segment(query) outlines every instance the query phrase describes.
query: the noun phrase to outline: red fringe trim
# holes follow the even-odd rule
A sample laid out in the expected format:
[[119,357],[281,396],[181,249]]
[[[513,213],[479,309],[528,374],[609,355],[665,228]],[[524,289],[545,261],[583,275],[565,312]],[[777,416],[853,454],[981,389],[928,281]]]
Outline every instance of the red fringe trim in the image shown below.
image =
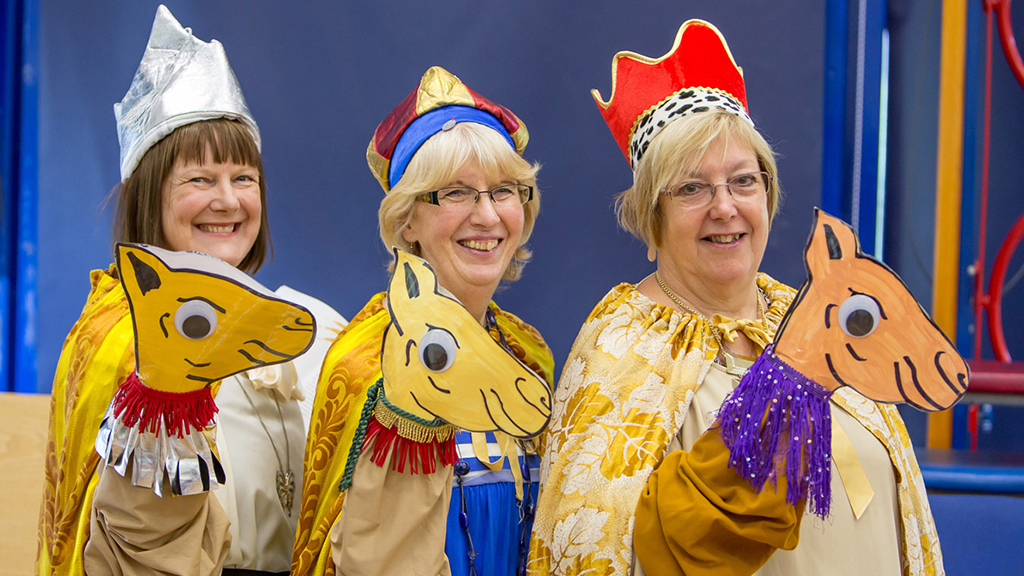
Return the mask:
[[165,423],[167,433],[181,438],[190,433],[192,429],[201,430],[212,424],[218,410],[212,398],[211,388],[207,386],[195,391],[180,393],[160,391],[145,386],[133,371],[121,385],[113,400],[113,414],[126,425],[133,427],[137,424],[140,431],[157,432],[161,420]]
[[373,449],[371,459],[378,467],[383,467],[388,456],[393,450],[397,451],[396,456],[392,461],[391,469],[402,474],[408,462],[411,474],[431,474],[436,472],[438,460],[444,466],[452,466],[458,461],[458,457],[454,435],[446,441],[433,441],[422,443],[399,436],[396,428],[386,428],[374,417],[370,417],[362,448],[363,453],[372,445]]

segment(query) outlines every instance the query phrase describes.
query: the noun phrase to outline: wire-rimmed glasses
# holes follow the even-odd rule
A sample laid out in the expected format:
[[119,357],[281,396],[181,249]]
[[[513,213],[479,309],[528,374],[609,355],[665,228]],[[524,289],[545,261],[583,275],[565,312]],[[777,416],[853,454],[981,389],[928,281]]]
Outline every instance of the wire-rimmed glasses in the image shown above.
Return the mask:
[[742,174],[735,176],[723,184],[714,184],[701,180],[690,180],[678,183],[664,188],[660,192],[679,202],[686,207],[703,207],[710,203],[713,198],[718,187],[726,187],[735,199],[741,201],[751,199],[767,191],[772,178],[769,173],[763,171]]

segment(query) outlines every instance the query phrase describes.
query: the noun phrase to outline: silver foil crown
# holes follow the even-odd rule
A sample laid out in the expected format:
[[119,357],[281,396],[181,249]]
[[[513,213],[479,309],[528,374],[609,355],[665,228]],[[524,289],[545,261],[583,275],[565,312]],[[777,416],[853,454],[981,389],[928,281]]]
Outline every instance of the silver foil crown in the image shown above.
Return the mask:
[[126,179],[132,174],[142,157],[153,145],[179,127],[198,121],[220,118],[239,120],[250,132],[258,149],[262,147],[259,130],[246,103],[238,82],[229,64],[223,47],[216,39],[207,43],[194,37],[190,28],[183,28],[163,4],[157,10],[147,48],[129,89],[122,101],[114,105],[121,155],[121,179]]

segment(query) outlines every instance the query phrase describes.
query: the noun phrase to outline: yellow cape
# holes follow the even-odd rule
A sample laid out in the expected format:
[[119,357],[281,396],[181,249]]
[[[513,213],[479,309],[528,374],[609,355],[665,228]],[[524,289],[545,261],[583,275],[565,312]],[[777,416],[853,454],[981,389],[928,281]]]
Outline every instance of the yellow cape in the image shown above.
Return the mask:
[[[302,502],[291,571],[293,575],[314,574],[318,575],[335,574],[329,539],[329,531],[340,513],[345,495],[339,489],[346,474],[351,478],[352,471],[346,469],[350,449],[360,450],[353,443],[368,389],[381,378],[380,359],[382,339],[390,318],[382,303],[385,293],[374,296],[352,320],[333,343],[325,359],[317,389],[306,449]],[[514,316],[499,309],[492,302],[491,307],[498,325],[514,354],[536,373],[551,383],[553,368],[553,359],[550,351],[537,331]]]
[[43,501],[41,507],[38,541],[37,574],[83,575],[82,553],[89,534],[89,519],[97,477],[94,472],[99,461],[94,445],[102,417],[119,385],[135,369],[134,336],[127,302],[120,284],[110,271],[94,270],[91,274],[92,289],[82,313],[65,341],[54,379],[51,400],[51,412],[46,453]]
[[[80,317],[65,340],[52,386],[50,418],[44,468],[44,490],[40,513],[36,573],[42,575],[84,575],[83,552],[90,535],[90,516],[100,460],[95,445],[102,418],[119,386],[135,369],[134,333],[128,302],[112,265],[108,270],[93,270],[90,275],[92,288]],[[219,390],[219,381],[212,385],[214,398]]]

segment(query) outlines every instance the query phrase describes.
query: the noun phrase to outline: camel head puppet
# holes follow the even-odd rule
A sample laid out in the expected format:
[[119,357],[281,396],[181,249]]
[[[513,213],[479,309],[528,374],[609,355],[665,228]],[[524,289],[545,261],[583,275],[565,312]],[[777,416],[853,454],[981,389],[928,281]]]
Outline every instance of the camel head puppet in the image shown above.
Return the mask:
[[425,260],[395,249],[396,265],[387,293],[387,308],[391,319],[384,336],[381,359],[383,376],[379,385],[370,392],[375,399],[363,446],[366,450],[372,443],[375,463],[382,466],[390,450],[397,446],[401,457],[393,460],[392,467],[401,473],[407,457],[413,473],[435,471],[438,458],[444,466],[457,462],[454,439],[455,429],[477,432],[501,431],[514,438],[528,438],[539,434],[547,425],[551,411],[551,391],[548,383],[529,368],[505,346],[494,338],[462,304],[439,285],[434,271]]
[[214,257],[196,252],[174,252],[147,245],[118,244],[115,262],[129,304],[135,335],[136,369],[120,387],[106,413],[95,445],[99,455],[123,477],[132,463],[132,484],[151,488],[161,496],[165,472],[173,494],[196,494],[225,481],[213,435],[216,409],[212,388],[219,380],[249,369],[290,361],[312,346],[317,327],[313,315],[303,307],[279,298],[274,293],[234,267]]
[[788,481],[787,500],[795,504],[809,495],[811,510],[823,517],[828,516],[830,503],[831,393],[842,387],[850,387],[871,400],[886,403],[907,403],[921,410],[932,411],[950,408],[966,391],[970,371],[955,347],[919,305],[900,278],[884,263],[861,252],[855,230],[843,221],[816,209],[813,228],[804,253],[807,277],[778,329],[774,343],[768,346],[721,408],[716,425],[731,453],[730,466],[759,490],[778,473],[785,473]]

